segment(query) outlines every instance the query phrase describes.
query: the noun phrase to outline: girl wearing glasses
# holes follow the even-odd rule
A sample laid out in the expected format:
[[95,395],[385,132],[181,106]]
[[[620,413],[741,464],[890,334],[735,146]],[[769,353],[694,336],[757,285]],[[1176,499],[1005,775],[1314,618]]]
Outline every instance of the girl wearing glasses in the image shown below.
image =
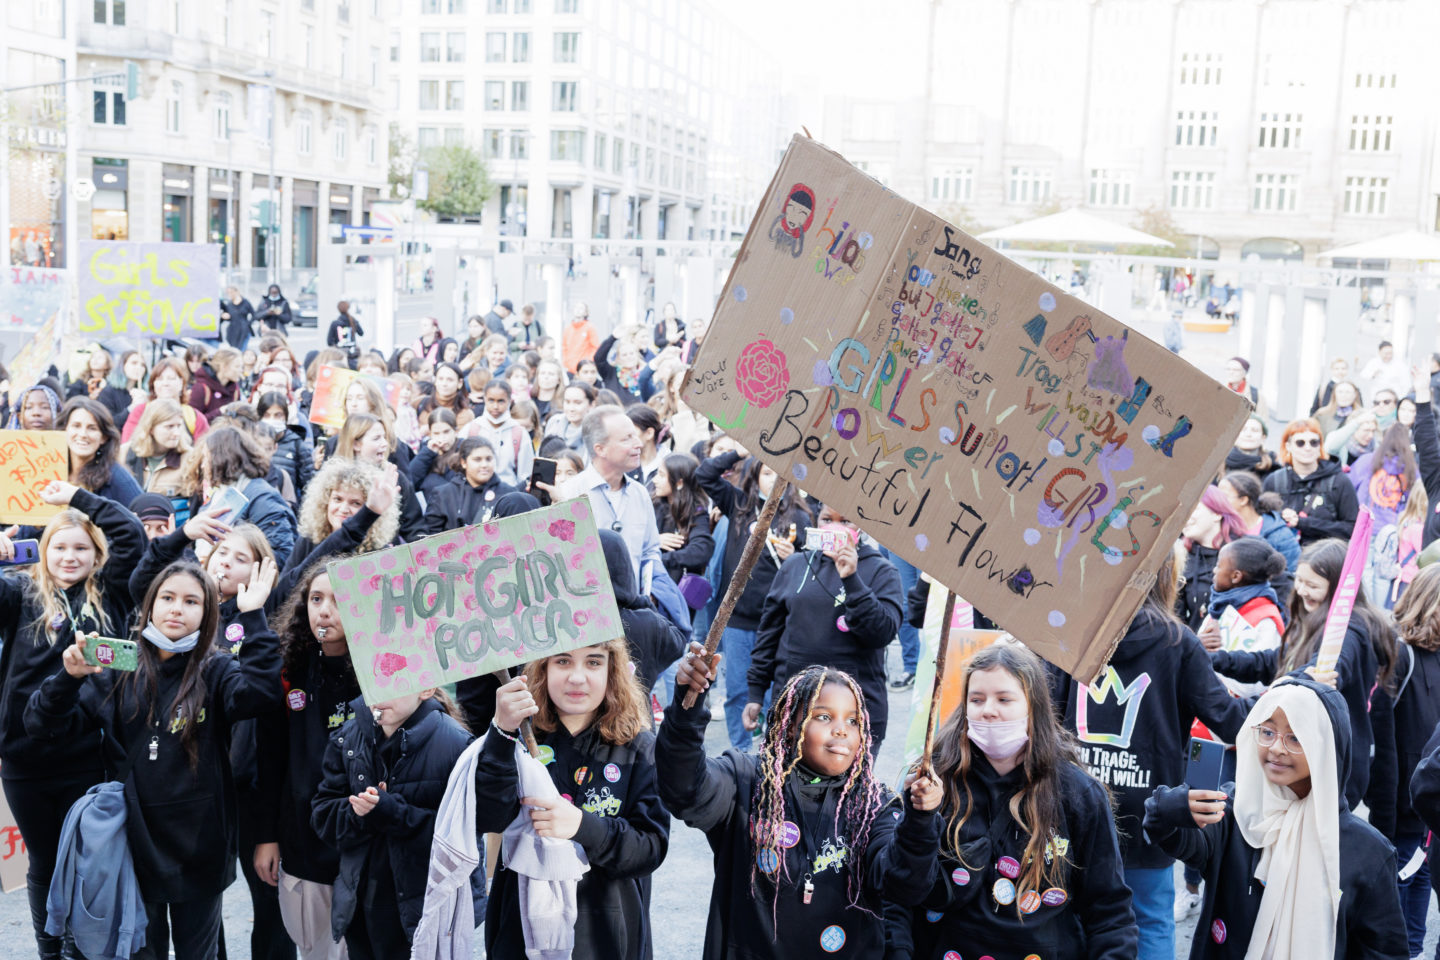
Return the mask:
[[1299,535],[1302,547],[1330,537],[1349,539],[1358,513],[1358,500],[1354,489],[1338,463],[1324,459],[1322,429],[1314,418],[1301,418],[1288,423],[1283,434],[1280,458],[1284,466],[1264,479],[1264,490],[1278,494],[1282,502],[1282,517]]
[[[1351,813],[1341,789],[1353,757],[1347,702],[1339,693],[1308,678],[1286,678],[1258,699],[1237,739],[1237,777],[1228,791],[1161,786],[1146,803],[1145,833],[1168,853],[1200,867],[1205,877],[1205,898],[1190,953],[1191,959],[1245,957],[1406,959],[1409,954],[1396,884],[1397,866],[1393,849],[1378,831]],[[1356,743],[1353,755],[1363,764],[1365,756]]]

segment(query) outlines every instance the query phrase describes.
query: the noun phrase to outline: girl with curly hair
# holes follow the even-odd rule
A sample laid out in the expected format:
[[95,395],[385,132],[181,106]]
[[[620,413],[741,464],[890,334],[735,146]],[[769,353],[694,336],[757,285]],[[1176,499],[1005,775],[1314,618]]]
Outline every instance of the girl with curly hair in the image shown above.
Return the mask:
[[291,570],[306,565],[319,557],[356,550],[367,552],[386,548],[396,542],[400,522],[399,489],[396,465],[387,462],[382,470],[362,460],[338,458],[326,463],[312,479],[299,510],[297,540],[286,569]]

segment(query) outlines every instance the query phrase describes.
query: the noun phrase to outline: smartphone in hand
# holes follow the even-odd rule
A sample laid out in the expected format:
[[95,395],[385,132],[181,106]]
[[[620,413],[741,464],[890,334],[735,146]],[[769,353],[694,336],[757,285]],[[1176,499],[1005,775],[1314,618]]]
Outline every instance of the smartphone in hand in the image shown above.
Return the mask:
[[552,487],[556,484],[558,460],[548,458],[536,457],[533,462],[532,475],[530,479],[530,493],[538,499],[542,506],[547,506],[551,502],[548,493],[537,486],[537,482],[542,482]]
[[13,560],[0,560],[0,565],[26,565],[38,562],[39,558],[38,540],[33,539],[15,540],[13,544],[15,555]]
[[1192,790],[1208,790],[1217,791],[1221,790],[1223,761],[1226,746],[1220,742],[1192,737],[1189,746],[1185,784]]
[[137,670],[138,660],[137,642],[130,640],[95,636],[87,638],[82,653],[85,662],[92,666],[98,666],[108,669],[130,672]]

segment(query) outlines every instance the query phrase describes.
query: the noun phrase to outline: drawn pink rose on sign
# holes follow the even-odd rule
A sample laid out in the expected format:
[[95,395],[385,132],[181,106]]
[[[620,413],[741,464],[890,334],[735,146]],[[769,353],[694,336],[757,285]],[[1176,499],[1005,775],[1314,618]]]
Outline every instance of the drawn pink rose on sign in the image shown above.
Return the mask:
[[790,378],[785,355],[769,339],[761,338],[745,347],[741,352],[736,367],[736,387],[744,399],[758,408],[768,407],[781,397],[788,388]]
[[392,652],[385,652],[376,657],[374,664],[375,672],[380,676],[387,678],[407,667],[408,662],[406,657]]
[[568,520],[558,519],[551,522],[547,530],[551,536],[566,542],[573,542],[575,531],[575,522]]

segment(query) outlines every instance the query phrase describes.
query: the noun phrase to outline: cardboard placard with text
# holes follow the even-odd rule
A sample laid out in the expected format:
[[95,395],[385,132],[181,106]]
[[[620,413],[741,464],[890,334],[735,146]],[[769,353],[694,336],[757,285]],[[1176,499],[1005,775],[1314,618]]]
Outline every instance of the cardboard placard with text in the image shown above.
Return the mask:
[[369,374],[361,374],[346,367],[325,364],[317,372],[310,414],[310,422],[319,426],[336,429],[343,425],[346,415],[346,393],[356,380],[370,381],[377,387],[392,410],[396,409],[401,391],[401,385],[389,379]]
[[0,792],[0,891],[8,893],[25,888],[28,869],[28,851],[15,819],[2,792]]
[[546,508],[441,533],[415,542],[329,564],[328,571],[355,671],[367,703],[375,703],[625,636],[589,501],[583,497]]
[[52,481],[69,479],[67,436],[61,431],[0,430],[0,523],[13,523],[42,525],[65,508],[44,503],[38,494]]
[[794,138],[743,243],[684,389],[684,399],[788,479],[855,520],[867,533],[962,596],[1038,653],[1085,682],[1097,674],[1153,582],[1154,575],[1250,410],[1248,402],[1160,346],[897,195],[812,139]]
[[77,273],[79,286],[79,333],[99,340],[119,335],[146,338],[185,336],[204,339],[219,339],[219,302],[221,294],[220,245],[208,243],[105,241],[80,241]]

